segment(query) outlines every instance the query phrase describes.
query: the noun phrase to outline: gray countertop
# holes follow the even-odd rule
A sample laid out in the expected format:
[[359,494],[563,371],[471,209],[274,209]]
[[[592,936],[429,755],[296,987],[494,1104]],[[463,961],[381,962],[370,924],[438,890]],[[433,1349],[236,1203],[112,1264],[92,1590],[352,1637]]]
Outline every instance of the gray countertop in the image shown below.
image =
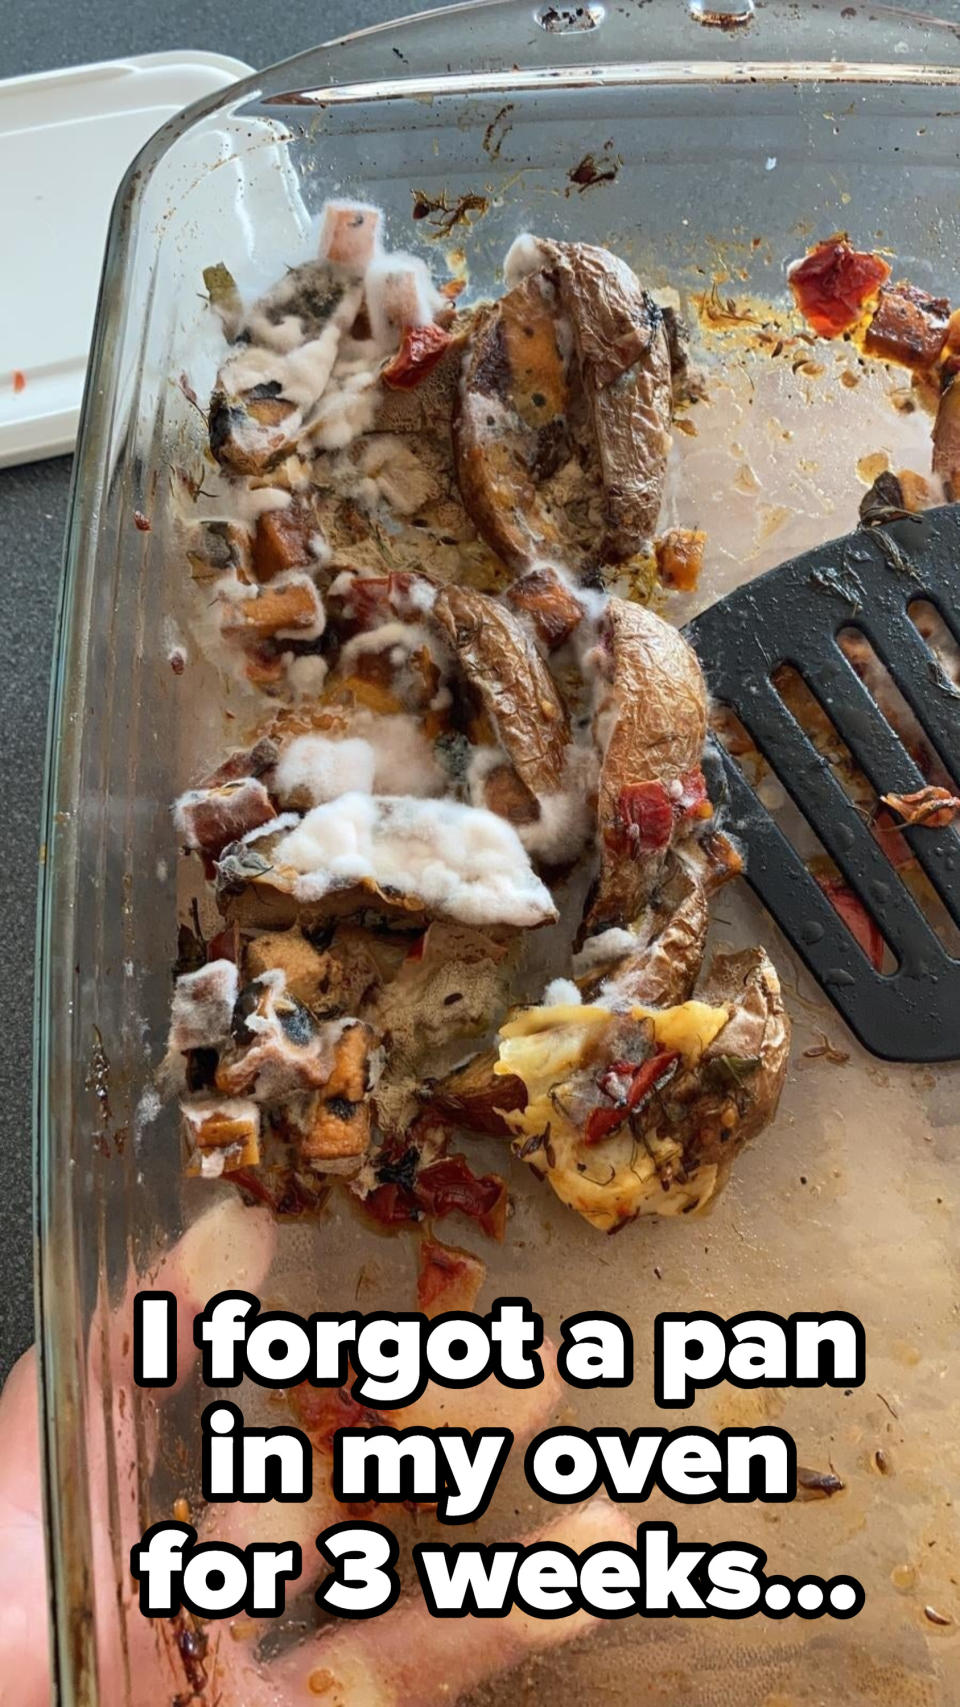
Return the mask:
[[[5,736],[0,778],[0,863],[10,906],[0,941],[4,1022],[0,1030],[0,1105],[7,1109],[0,1152],[0,1380],[33,1336],[31,1168],[31,1017],[34,950],[34,904],[48,685],[70,472],[69,457],[0,471],[0,724]],[[120,7],[112,0],[15,0],[4,9],[0,45],[0,78],[146,52],[186,48],[223,52],[260,67],[308,48],[347,29],[367,26],[416,7],[396,0],[354,0],[349,9],[323,0],[288,0],[280,7],[244,0],[128,0]]]

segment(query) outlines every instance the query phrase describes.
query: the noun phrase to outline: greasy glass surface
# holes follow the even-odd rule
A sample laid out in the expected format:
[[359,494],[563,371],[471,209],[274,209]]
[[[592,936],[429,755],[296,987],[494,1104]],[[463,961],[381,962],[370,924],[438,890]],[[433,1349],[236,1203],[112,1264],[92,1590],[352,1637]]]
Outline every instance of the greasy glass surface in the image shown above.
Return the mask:
[[[134,1533],[198,1491],[197,1393],[190,1382],[165,1406],[127,1384],[123,1325],[113,1321],[130,1284],[227,1188],[182,1181],[174,1113],[150,1100],[151,1073],[163,1051],[177,920],[176,853],[168,802],[240,733],[251,702],[225,699],[197,654],[198,596],[177,541],[184,480],[199,475],[203,423],[177,382],[182,373],[202,400],[217,366],[218,338],[200,295],[200,268],[222,258],[248,291],[310,253],[312,216],[333,190],[382,203],[390,243],[467,265],[472,293],[495,288],[500,256],[519,230],[612,243],[655,288],[673,287],[699,330],[711,380],[691,438],[677,433],[663,520],[706,528],[709,553],[698,601],[853,524],[871,454],[922,470],[929,454],[927,417],[902,409],[904,375],[862,374],[847,347],[816,353],[813,373],[772,354],[748,319],[718,326],[694,301],[714,286],[743,313],[782,290],[784,261],[837,227],[896,254],[895,273],[960,298],[957,194],[960,44],[921,9],[762,6],[744,32],[703,28],[681,0],[609,10],[594,31],[547,35],[524,6],[485,8],[318,51],[168,132],[128,181],[114,222],[77,472],[53,727],[38,1045],[40,1285],[48,1475],[61,1700],[85,1707],[167,1703],[184,1680],[165,1655],[142,1652],[125,1569]],[[559,1318],[596,1302],[619,1310],[634,1326],[638,1375],[630,1393],[567,1396],[580,1421],[653,1424],[650,1327],[656,1310],[850,1309],[868,1330],[868,1381],[856,1392],[707,1392],[682,1420],[717,1426],[775,1421],[796,1436],[800,1463],[841,1475],[844,1494],[785,1507],[670,1506],[657,1495],[635,1517],[669,1517],[688,1538],[749,1540],[767,1550],[773,1571],[859,1574],[868,1606],[853,1623],[628,1621],[485,1687],[484,1700],[631,1703],[641,1694],[682,1707],[837,1701],[945,1707],[955,1700],[960,1599],[954,1500],[960,1483],[954,1208],[957,1196],[956,1068],[922,1072],[872,1063],[822,1004],[746,893],[725,891],[713,912],[716,942],[765,941],[782,972],[795,1025],[793,1062],[778,1122],[741,1158],[713,1216],[690,1222],[639,1223],[607,1241],[569,1213],[493,1143],[470,1145],[478,1165],[504,1167],[515,1205],[502,1248],[476,1241],[469,1225],[444,1234],[479,1250],[490,1267],[483,1300],[524,1291],[555,1331]],[[375,1236],[337,1195],[319,1224],[284,1228],[261,1297],[301,1310],[413,1304],[412,1242]],[[254,1237],[240,1214],[215,1246],[201,1235],[186,1264],[197,1301],[236,1278]],[[411,216],[412,190],[488,198],[477,224],[438,242]],[[488,1536],[534,1529],[542,1515],[513,1464],[480,1528]],[[568,174],[587,153],[616,164],[616,178],[579,191]],[[826,1035],[847,1061],[806,1055]],[[191,660],[179,677],[167,658],[182,640]],[[681,621],[697,607],[675,597],[668,610]]]

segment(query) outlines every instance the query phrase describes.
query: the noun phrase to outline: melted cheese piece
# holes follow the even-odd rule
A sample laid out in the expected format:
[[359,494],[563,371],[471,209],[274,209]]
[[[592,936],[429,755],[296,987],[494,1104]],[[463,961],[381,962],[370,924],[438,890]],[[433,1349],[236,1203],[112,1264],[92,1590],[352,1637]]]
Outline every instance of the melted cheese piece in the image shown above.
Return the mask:
[[679,1051],[687,1061],[696,1061],[715,1039],[731,1017],[729,1005],[714,1007],[694,999],[672,1008],[659,1010],[637,1005],[630,1010],[633,1018],[650,1020],[656,1042],[664,1049]]
[[[646,1213],[673,1215],[703,1207],[715,1193],[718,1170],[711,1162],[685,1177],[679,1169],[684,1146],[672,1133],[646,1132],[641,1146],[627,1123],[600,1142],[588,1146],[573,1108],[571,1079],[592,1060],[603,1060],[605,1033],[623,1020],[601,1005],[566,1005],[532,1007],[502,1026],[495,1074],[521,1077],[529,1093],[526,1108],[505,1115],[520,1140],[548,1134],[550,1143],[534,1149],[523,1158],[545,1175],[556,1194],[600,1230],[609,1231],[631,1217]],[[723,1029],[731,1015],[729,1007],[690,1001],[668,1009],[632,1008],[632,1018],[649,1023],[657,1046],[678,1050],[689,1064],[695,1063]]]

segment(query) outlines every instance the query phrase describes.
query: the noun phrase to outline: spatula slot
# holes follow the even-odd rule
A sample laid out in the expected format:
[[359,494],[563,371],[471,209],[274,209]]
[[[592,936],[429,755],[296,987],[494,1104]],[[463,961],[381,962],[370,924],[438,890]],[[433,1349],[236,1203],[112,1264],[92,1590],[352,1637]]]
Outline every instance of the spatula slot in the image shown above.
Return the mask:
[[[935,741],[927,726],[929,711],[918,717],[900,689],[893,675],[879,656],[868,635],[859,626],[849,625],[838,631],[837,642],[888,723],[915,763],[924,780],[956,790],[956,779],[947,760],[937,751]],[[931,681],[941,673],[942,666],[929,638],[933,618],[951,646],[955,646],[933,606],[924,601],[908,608],[909,621],[902,625],[911,645],[918,636],[928,654],[928,669]],[[954,715],[959,725],[954,745],[960,735],[960,693],[958,689]],[[919,619],[911,615],[913,611],[923,612]]]
[[907,608],[908,615],[918,630],[947,676],[955,685],[960,686],[960,613],[947,610],[942,612],[933,601],[927,598],[918,598],[911,601]]

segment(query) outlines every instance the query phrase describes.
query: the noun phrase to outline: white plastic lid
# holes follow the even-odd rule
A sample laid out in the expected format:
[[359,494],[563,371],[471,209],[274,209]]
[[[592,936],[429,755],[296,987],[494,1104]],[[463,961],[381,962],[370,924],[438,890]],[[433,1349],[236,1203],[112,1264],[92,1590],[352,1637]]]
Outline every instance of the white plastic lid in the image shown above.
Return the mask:
[[71,451],[75,441],[109,215],[114,197],[127,165],[147,139],[182,107],[249,74],[248,65],[218,54],[185,51],[155,54],[0,81],[0,228],[3,234],[3,260],[0,269],[0,467]]

